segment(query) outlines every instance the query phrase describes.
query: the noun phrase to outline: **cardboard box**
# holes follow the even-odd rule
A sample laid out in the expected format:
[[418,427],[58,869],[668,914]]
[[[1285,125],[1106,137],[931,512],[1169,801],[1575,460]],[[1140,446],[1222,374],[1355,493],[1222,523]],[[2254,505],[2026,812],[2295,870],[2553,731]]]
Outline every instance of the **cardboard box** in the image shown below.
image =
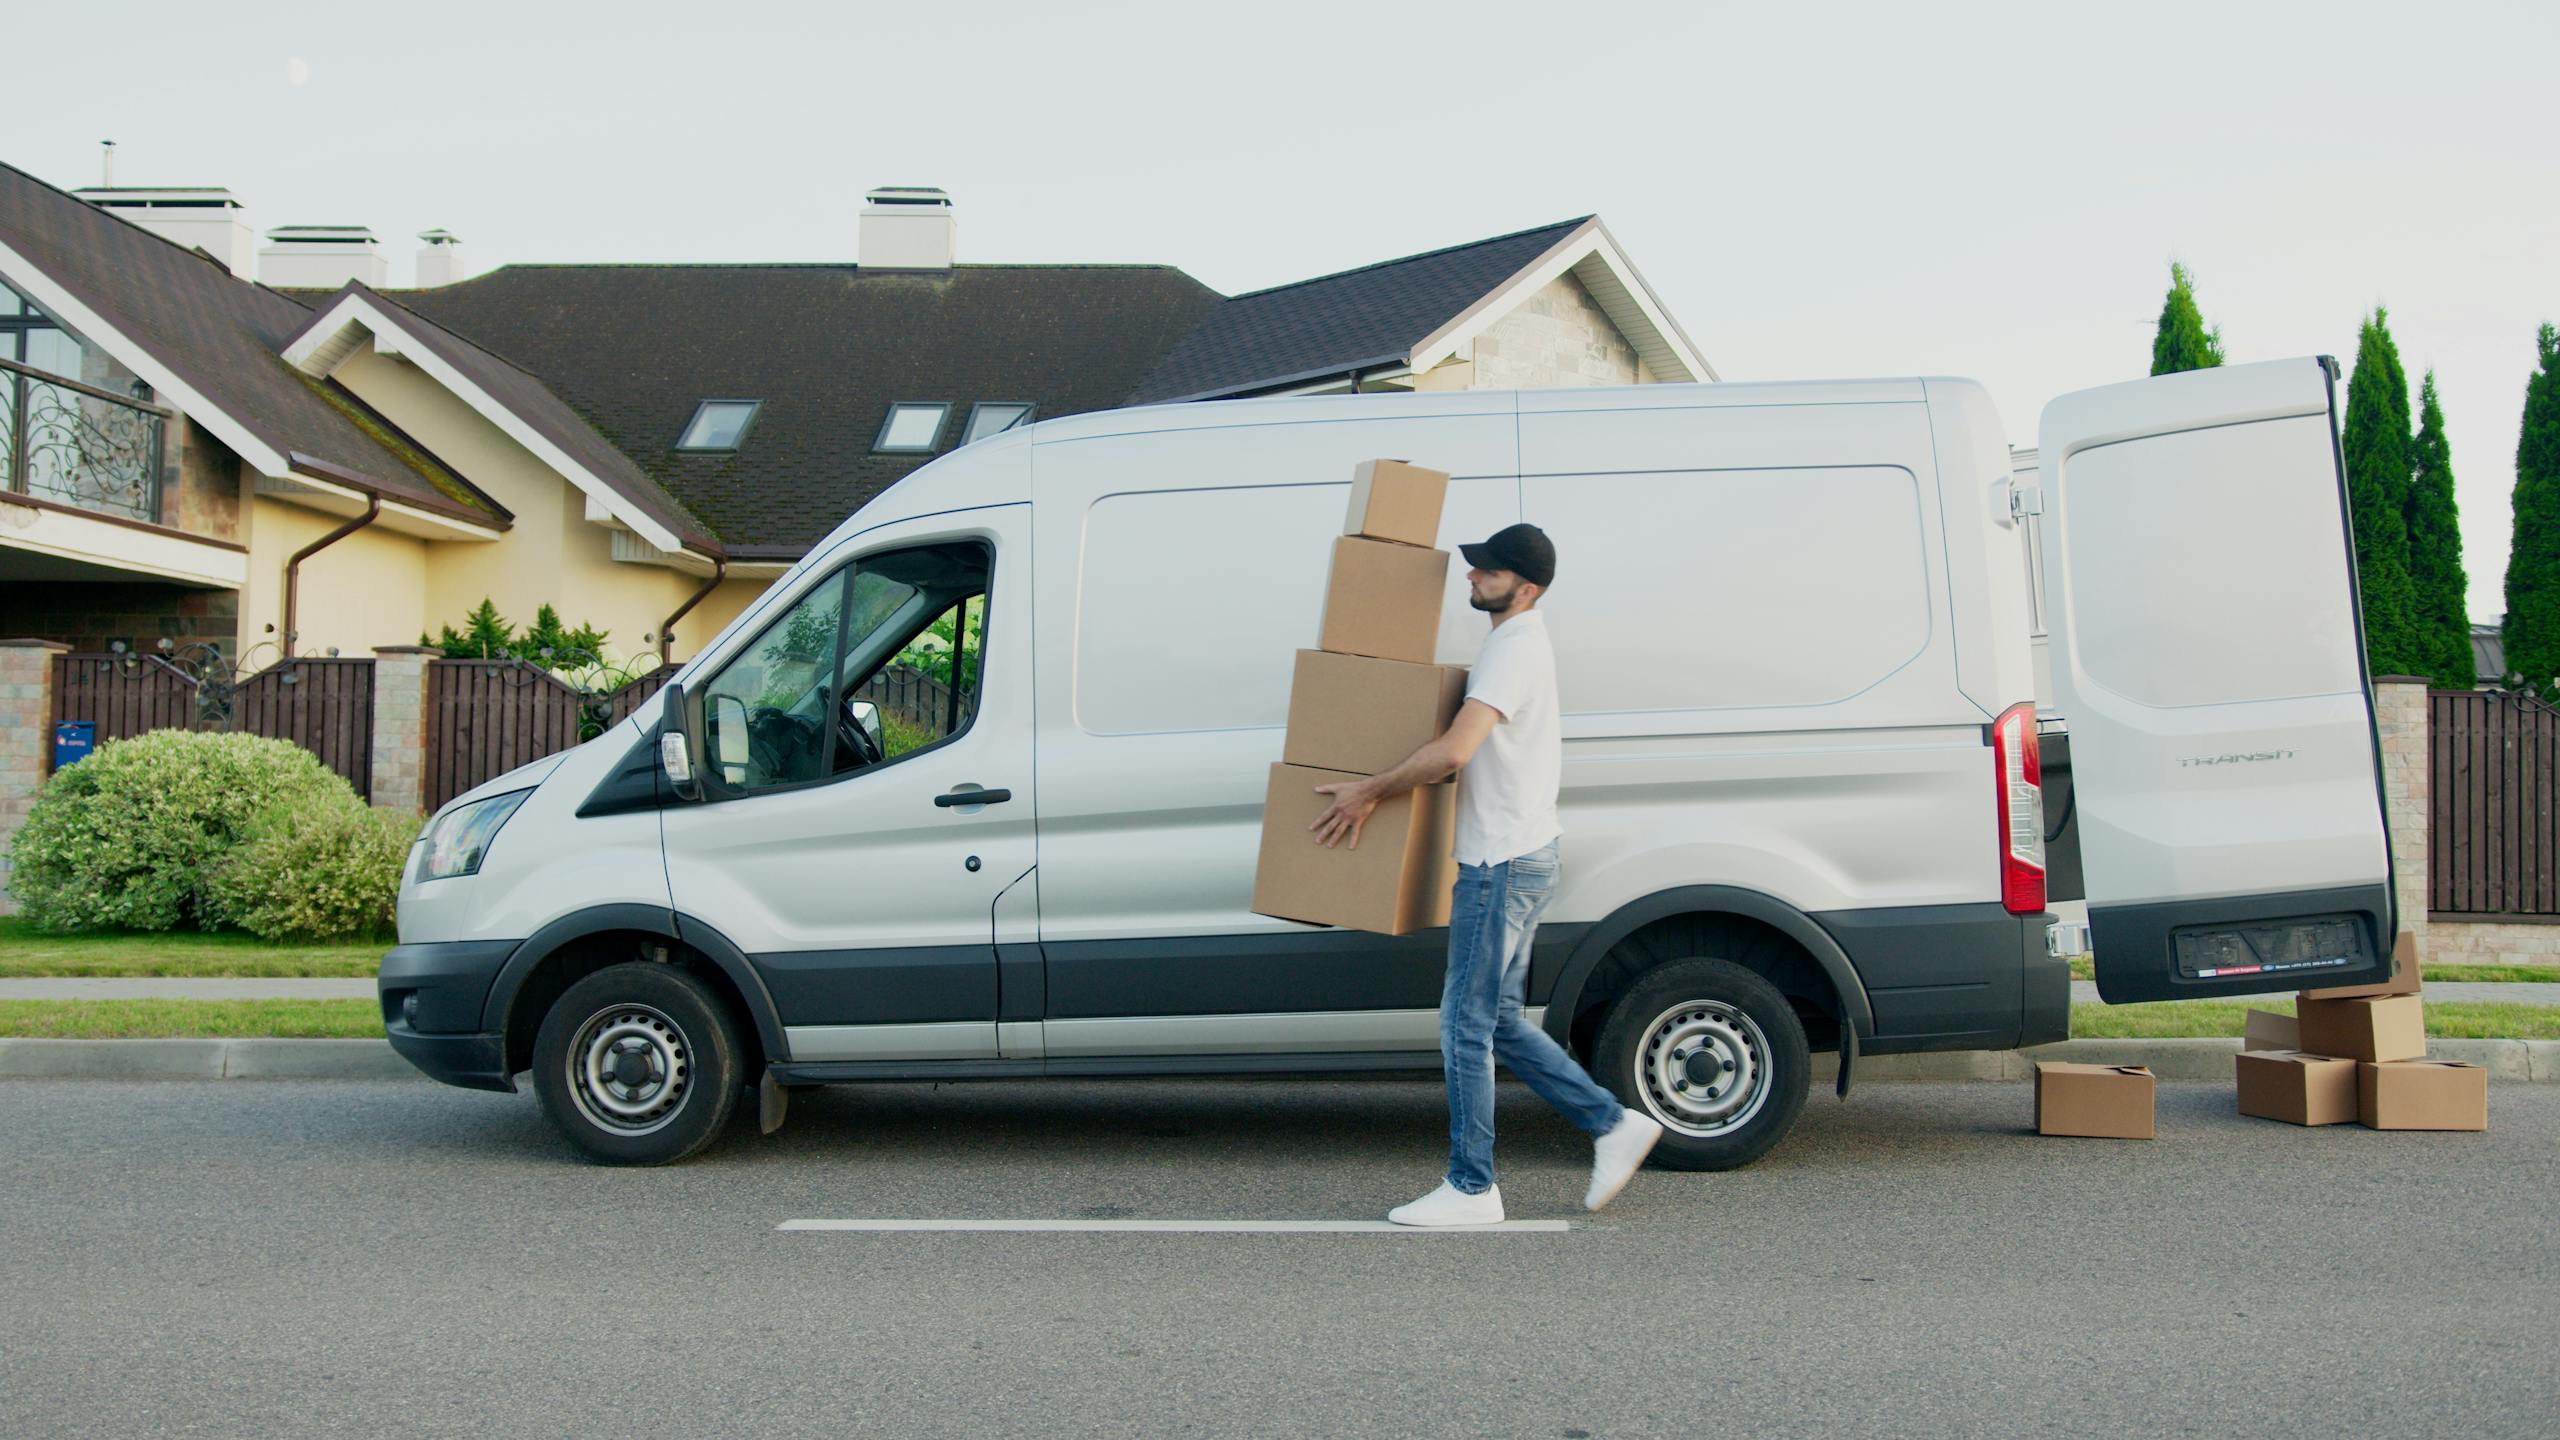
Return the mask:
[[1443,667],[1303,650],[1296,654],[1282,758],[1286,764],[1367,775],[1390,770],[1447,729],[1463,701],[1467,672],[1463,667]]
[[2359,1118],[2369,1128],[2388,1130],[2484,1131],[2486,1127],[2486,1072],[2482,1067],[2464,1062],[2417,1060],[2358,1064]]
[[2296,1002],[2300,1049],[2313,1054],[2375,1062],[2419,1059],[2425,1055],[2423,1001],[2416,994],[2362,999],[2316,999],[2305,994]]
[[1426,548],[1436,545],[1450,475],[1391,458],[1361,462],[1355,470],[1344,534]]
[[2144,1066],[2117,1066],[2040,1061],[2035,1064],[2035,1108],[2037,1133],[2045,1135],[2153,1139],[2156,1079]]
[[1317,648],[1329,652],[1428,665],[1433,662],[1448,572],[1449,552],[1356,537],[1343,537],[1335,541]]
[[2244,1016],[2244,1051],[2267,1052],[2285,1052],[2300,1050],[2299,1023],[2295,1017],[2276,1012],[2251,1009]]
[[2349,1122],[2358,1119],[2358,1062],[2298,1052],[2251,1052],[2236,1056],[2237,1103],[2240,1114],[2285,1121],[2299,1125],[2316,1126]]
[[1307,828],[1331,803],[1312,789],[1316,786],[1359,776],[1278,763],[1271,767],[1251,910],[1267,916],[1393,935],[1447,925],[1456,870],[1452,852],[1455,786],[1427,786],[1382,803],[1366,823],[1358,846],[1323,847]]
[[2300,992],[2303,997],[2319,999],[2344,999],[2419,994],[2421,987],[2420,967],[2414,936],[2403,931],[2396,939],[2393,950],[2394,972],[2391,981],[2376,984],[2311,989]]

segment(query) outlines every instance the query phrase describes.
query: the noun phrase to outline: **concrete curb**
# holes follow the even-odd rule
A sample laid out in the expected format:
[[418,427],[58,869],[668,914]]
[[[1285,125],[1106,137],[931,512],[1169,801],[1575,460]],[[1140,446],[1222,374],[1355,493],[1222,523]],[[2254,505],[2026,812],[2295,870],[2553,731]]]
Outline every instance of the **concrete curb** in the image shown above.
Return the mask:
[[[92,1040],[0,1038],[0,1079],[238,1080],[245,1079],[422,1080],[426,1078],[380,1039],[170,1039]],[[2230,1081],[2240,1041],[2235,1038],[2085,1039],[2009,1052],[1959,1052],[1861,1057],[1855,1081],[1865,1083],[2028,1080],[2036,1059],[2149,1066],[2164,1081]],[[2431,1057],[2480,1064],[2499,1083],[2560,1083],[2560,1040],[2442,1039],[2429,1043]],[[1816,1056],[1815,1084],[1828,1085],[1837,1071],[1833,1056]]]

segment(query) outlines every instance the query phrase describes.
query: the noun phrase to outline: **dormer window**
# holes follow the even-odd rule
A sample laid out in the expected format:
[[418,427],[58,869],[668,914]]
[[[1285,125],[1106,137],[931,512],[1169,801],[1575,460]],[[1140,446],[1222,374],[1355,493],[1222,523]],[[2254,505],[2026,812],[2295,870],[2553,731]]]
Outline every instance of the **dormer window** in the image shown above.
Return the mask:
[[947,402],[898,402],[891,406],[886,420],[875,442],[875,453],[928,453],[937,448],[951,405]]
[[1005,431],[1028,422],[1034,408],[1031,404],[1015,402],[978,402],[972,408],[962,443],[967,444]]
[[701,402],[676,445],[678,451],[734,452],[760,408],[761,402],[752,400],[706,400]]

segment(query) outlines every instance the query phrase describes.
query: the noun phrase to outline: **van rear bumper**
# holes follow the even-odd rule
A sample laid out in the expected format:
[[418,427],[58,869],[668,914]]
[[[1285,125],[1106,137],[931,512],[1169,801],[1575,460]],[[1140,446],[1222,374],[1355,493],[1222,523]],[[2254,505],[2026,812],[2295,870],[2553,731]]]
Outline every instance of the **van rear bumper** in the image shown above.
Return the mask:
[[1812,916],[1838,941],[1868,993],[1876,1024],[1861,1049],[1874,1054],[1945,1050],[1999,1050],[2044,1043],[2068,1037],[2070,983],[2068,960],[2048,953],[2047,931],[2057,918],[2049,913],[2011,914],[1998,902],[1826,912]]
[[507,940],[396,945],[383,959],[376,983],[387,1035],[395,1051],[433,1079],[456,1086],[513,1093],[515,1088],[506,1068],[502,1035],[480,1032],[484,1008],[497,976],[522,942]]

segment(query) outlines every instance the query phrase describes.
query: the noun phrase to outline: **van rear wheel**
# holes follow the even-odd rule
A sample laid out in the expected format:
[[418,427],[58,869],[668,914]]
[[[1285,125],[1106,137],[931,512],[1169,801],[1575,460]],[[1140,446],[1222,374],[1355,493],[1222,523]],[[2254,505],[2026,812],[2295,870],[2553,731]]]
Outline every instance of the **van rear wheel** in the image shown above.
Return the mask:
[[1787,1134],[1801,1112],[1809,1085],[1810,1057],[1803,1027],[1791,1005],[1764,977],[1730,961],[1701,957],[1670,962],[1643,975],[1611,1005],[1594,1045],[1595,1076],[1627,1105],[1649,1115],[1665,1127],[1650,1159],[1668,1169],[1729,1170],[1754,1162]]
[[596,972],[571,985],[546,1013],[536,1037],[533,1065],[536,1090],[550,1119],[590,1161],[615,1165],[664,1165],[689,1157],[716,1139],[733,1112],[742,1086],[742,1045],[736,1024],[722,1000],[702,981],[672,964],[628,961]]

